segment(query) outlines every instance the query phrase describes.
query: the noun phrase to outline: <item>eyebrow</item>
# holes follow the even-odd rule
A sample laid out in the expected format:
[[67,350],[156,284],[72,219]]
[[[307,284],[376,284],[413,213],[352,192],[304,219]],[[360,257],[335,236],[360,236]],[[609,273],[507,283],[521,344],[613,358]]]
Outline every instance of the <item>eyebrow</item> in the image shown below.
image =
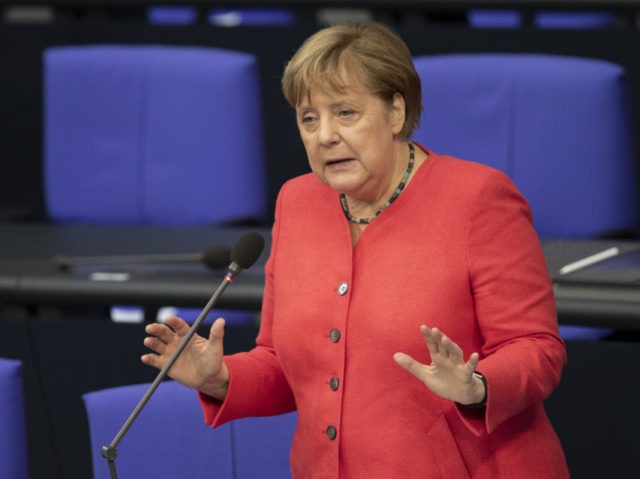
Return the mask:
[[[361,108],[362,104],[358,101],[348,97],[344,97],[334,101],[329,104],[329,108],[334,109],[347,105],[348,105],[352,108]],[[301,105],[295,108],[297,112],[302,112],[312,110],[314,111],[318,109],[311,105]]]

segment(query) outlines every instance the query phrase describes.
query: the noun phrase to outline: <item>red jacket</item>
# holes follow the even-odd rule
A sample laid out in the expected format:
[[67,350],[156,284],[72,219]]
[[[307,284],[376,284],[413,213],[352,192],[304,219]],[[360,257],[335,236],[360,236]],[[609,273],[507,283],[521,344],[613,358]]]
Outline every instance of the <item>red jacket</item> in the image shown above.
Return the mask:
[[[549,479],[569,477],[562,449],[541,404],[558,383],[565,360],[565,348],[558,334],[554,300],[547,268],[526,202],[505,175],[485,166],[431,153],[399,198],[367,227],[354,249],[337,192],[322,184],[311,173],[285,183],[278,198],[270,259],[267,265],[261,328],[255,350],[224,357],[230,371],[229,393],[223,404],[201,395],[206,422],[214,426],[239,417],[277,414],[298,409],[298,424],[290,456],[294,478],[522,478]],[[482,358],[477,370],[485,376],[488,386],[487,408],[470,410],[438,397],[393,361],[393,353],[403,351],[424,363],[430,363],[428,350],[418,328],[422,324],[438,327],[461,346],[467,356],[477,350]]]

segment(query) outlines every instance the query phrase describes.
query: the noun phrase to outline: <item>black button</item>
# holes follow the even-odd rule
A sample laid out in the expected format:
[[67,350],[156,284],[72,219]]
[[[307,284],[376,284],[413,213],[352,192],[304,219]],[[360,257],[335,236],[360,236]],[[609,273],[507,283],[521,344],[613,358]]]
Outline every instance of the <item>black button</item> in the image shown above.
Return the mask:
[[337,328],[333,328],[330,332],[330,334],[329,336],[331,341],[335,343],[337,343],[340,339],[340,332]]
[[337,431],[335,427],[333,426],[328,426],[326,433],[329,439],[334,441],[337,436]]
[[338,389],[339,385],[339,379],[335,376],[330,379],[330,383],[329,383],[331,390],[335,391]]

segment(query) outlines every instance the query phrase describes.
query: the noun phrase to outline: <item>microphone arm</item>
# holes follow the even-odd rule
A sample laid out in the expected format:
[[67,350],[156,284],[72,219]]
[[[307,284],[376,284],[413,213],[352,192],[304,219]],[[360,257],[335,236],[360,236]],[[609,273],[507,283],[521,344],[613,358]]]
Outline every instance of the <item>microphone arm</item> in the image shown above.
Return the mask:
[[158,387],[187,345],[207,315],[216,303],[228,285],[233,282],[234,277],[240,273],[244,268],[234,261],[229,266],[227,273],[198,317],[180,343],[165,365],[160,371],[150,386],[110,444],[102,447],[101,454],[107,461],[109,468],[111,479],[117,479],[117,472],[115,466],[115,460],[117,456],[117,447],[129,429]]
[[78,256],[74,257],[62,255],[57,255],[52,258],[53,263],[61,270],[67,270],[74,266],[91,265],[127,265],[144,263],[148,263],[152,264],[157,263],[161,264],[166,263],[187,263],[196,262],[202,263],[210,269],[220,269],[225,267],[229,264],[231,249],[224,246],[213,246],[203,251],[194,253],[154,254],[124,255],[92,256]]

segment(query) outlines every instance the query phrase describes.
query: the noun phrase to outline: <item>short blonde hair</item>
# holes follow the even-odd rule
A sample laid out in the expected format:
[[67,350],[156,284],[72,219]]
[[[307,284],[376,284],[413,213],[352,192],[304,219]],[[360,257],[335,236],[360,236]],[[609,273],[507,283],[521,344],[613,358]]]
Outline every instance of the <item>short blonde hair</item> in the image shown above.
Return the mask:
[[396,93],[402,94],[405,102],[405,120],[401,133],[402,139],[408,139],[418,124],[422,110],[421,82],[413,64],[411,53],[399,36],[389,28],[379,23],[346,23],[322,29],[306,39],[285,67],[282,79],[282,87],[285,98],[292,107],[297,107],[305,96],[309,95],[311,88],[326,91],[344,92],[346,80],[341,73],[345,72],[362,81],[371,92],[390,104]]

